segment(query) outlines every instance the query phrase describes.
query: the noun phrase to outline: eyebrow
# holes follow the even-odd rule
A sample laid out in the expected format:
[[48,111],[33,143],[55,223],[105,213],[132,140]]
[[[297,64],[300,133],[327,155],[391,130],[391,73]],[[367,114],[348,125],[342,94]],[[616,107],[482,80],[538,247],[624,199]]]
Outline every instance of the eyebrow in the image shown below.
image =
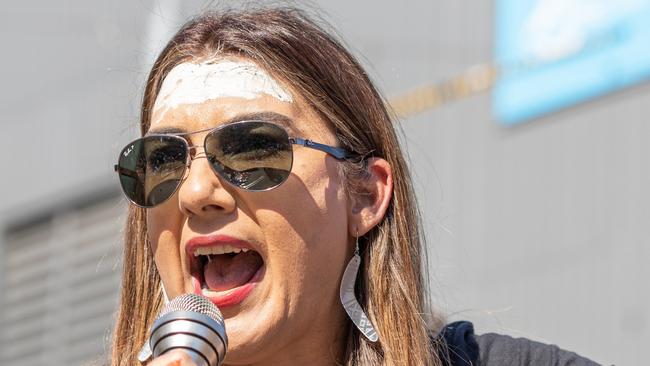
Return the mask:
[[244,121],[263,121],[276,123],[283,126],[293,133],[297,131],[294,121],[288,116],[275,112],[266,111],[264,112],[257,112],[242,114],[229,119],[220,125],[196,131],[188,131],[182,128],[176,127],[164,127],[151,129],[144,135],[146,136],[156,134],[183,135],[207,131],[211,130],[220,126]]

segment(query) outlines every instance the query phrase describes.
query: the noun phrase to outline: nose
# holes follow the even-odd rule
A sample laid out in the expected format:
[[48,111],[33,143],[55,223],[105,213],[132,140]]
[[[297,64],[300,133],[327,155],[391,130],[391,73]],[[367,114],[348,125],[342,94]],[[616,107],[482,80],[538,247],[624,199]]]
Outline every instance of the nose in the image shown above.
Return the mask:
[[196,153],[192,158],[183,181],[179,189],[179,207],[182,213],[188,217],[201,216],[205,216],[218,213],[225,214],[233,212],[236,206],[235,198],[224,186],[219,178],[212,169],[209,160],[201,147],[196,147]]

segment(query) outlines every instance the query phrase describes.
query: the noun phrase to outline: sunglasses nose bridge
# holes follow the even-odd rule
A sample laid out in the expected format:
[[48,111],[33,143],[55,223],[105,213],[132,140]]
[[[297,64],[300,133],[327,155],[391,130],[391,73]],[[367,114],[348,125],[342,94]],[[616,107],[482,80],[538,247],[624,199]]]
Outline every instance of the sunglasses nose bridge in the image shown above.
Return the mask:
[[204,150],[203,151],[203,155],[206,156],[204,146],[200,145],[188,145],[188,156],[187,160],[186,165],[189,166],[191,161],[192,160],[198,157],[200,153],[200,149]]
[[184,181],[189,173],[190,166],[193,160],[199,158],[208,158],[203,145],[186,145],[188,150],[187,157],[185,164],[185,170],[183,176]]

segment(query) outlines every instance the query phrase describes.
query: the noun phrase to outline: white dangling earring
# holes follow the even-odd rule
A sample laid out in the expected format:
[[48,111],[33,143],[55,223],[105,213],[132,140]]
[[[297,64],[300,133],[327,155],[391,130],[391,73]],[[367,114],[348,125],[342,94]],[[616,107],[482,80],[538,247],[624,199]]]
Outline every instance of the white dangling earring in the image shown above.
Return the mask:
[[358,235],[357,235],[354,255],[348,264],[342,278],[340,288],[340,299],[343,307],[352,321],[363,335],[371,342],[376,342],[378,339],[378,335],[373,325],[361,307],[356,297],[355,290],[355,285],[361,261],[359,250]]

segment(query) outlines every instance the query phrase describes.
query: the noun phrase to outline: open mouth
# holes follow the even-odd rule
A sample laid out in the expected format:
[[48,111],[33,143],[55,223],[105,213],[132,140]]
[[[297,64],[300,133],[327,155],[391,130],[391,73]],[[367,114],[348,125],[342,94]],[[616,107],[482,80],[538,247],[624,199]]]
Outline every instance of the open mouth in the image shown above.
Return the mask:
[[243,301],[253,289],[256,284],[260,281],[263,274],[264,262],[260,254],[251,248],[236,247],[229,245],[219,245],[210,247],[206,246],[197,247],[192,252],[191,267],[190,271],[193,279],[194,292],[207,297],[217,306],[222,307],[234,305]]

